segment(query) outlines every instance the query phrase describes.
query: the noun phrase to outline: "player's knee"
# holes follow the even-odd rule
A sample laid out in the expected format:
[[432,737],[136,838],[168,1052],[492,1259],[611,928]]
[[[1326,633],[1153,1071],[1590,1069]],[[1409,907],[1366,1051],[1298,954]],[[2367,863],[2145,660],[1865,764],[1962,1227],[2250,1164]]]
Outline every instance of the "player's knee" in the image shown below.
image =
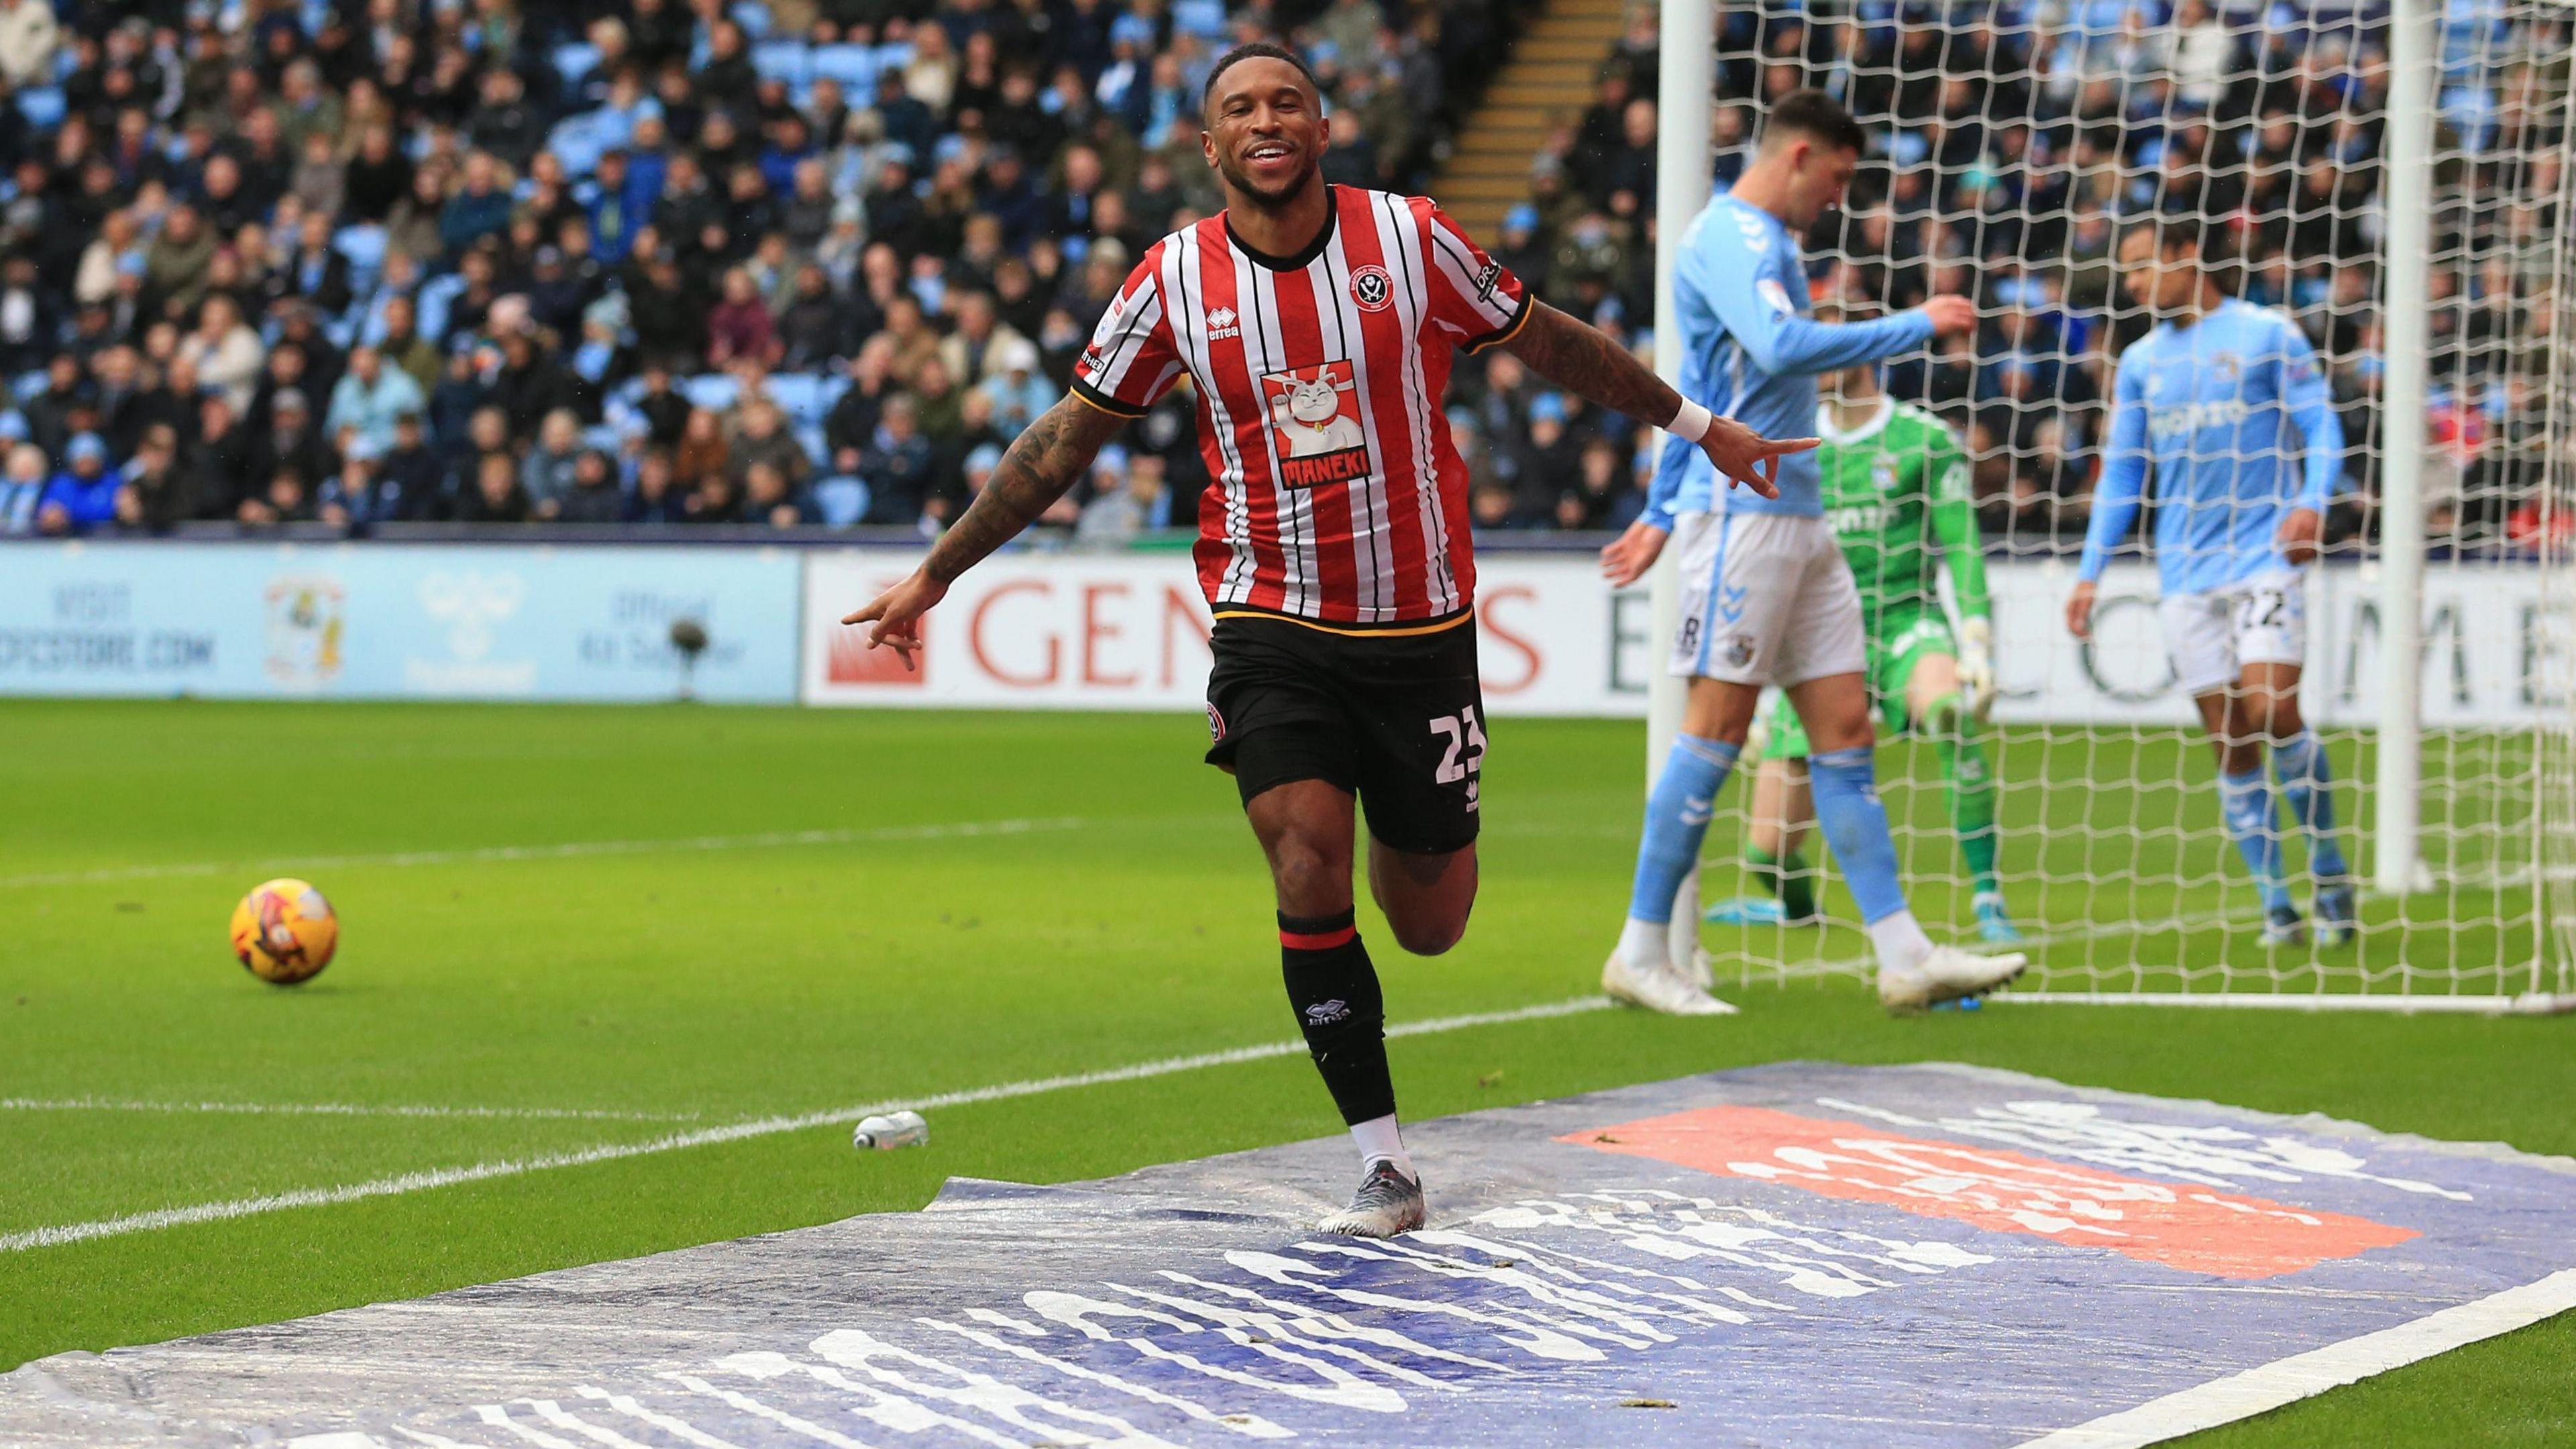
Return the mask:
[[2268,740],[2276,741],[2288,739],[2303,731],[2304,725],[2296,695],[2288,692],[2270,692],[2260,696],[2255,716],[2261,735]]
[[1875,726],[1866,708],[1808,724],[1811,755],[1854,749],[1873,749],[1876,744]]
[[1280,909],[1299,914],[1326,912],[1348,905],[1351,871],[1347,848],[1336,848],[1330,840],[1302,832],[1289,832],[1271,844],[1270,861]]
[[1411,912],[1389,916],[1389,925],[1398,945],[1409,954],[1429,957],[1445,954],[1463,938],[1468,923],[1467,912],[1463,909],[1452,913],[1431,914]]

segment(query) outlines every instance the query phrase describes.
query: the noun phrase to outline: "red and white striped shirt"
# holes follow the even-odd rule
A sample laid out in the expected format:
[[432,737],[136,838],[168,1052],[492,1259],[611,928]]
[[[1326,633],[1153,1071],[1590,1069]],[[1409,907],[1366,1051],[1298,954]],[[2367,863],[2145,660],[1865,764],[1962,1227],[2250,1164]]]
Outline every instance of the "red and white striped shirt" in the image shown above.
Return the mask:
[[1140,415],[1186,371],[1194,385],[1202,451],[1213,482],[1201,501],[1201,536],[1194,552],[1203,589],[1215,613],[1268,613],[1334,624],[1385,625],[1459,617],[1474,603],[1466,469],[1451,443],[1442,404],[1454,350],[1476,351],[1509,338],[1529,315],[1524,288],[1429,200],[1335,185],[1324,230],[1302,255],[1278,259],[1245,248],[1220,213],[1155,243],[1136,266],[1075,367],[1073,391],[1087,402],[1123,416]]

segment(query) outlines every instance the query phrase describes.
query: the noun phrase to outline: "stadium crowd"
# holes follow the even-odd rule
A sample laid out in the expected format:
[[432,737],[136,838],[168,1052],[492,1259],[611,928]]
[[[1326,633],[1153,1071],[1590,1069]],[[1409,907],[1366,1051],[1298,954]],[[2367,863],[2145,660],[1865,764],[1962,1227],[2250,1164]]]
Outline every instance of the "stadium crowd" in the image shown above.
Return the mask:
[[[1061,396],[1071,363],[1141,249],[1219,204],[1195,140],[1198,87],[1213,56],[1238,39],[1285,34],[1312,60],[1333,105],[1333,180],[1419,191],[1525,7],[1455,0],[577,0],[0,0],[0,533],[157,532],[185,522],[750,524],[937,528],[972,496],[1019,428]],[[2121,315],[2111,251],[2126,220],[2170,208],[2227,218],[2247,296],[2294,310],[2324,352],[2353,445],[2344,535],[2363,525],[2378,445],[2376,281],[2386,38],[2365,25],[2157,0],[1915,5],[1770,2],[1723,9],[1716,174],[1740,167],[1761,98],[1813,83],[1842,95],[1878,140],[1846,209],[1816,238],[1820,288],[1905,306],[1936,289],[1973,292],[1991,318],[1982,335],[1897,364],[1892,390],[1934,405],[1971,439],[1989,529],[2042,545],[2080,534],[2115,348],[2142,324]],[[2446,33],[2444,132],[2468,154],[2444,179],[2434,423],[2445,517],[2468,537],[2511,537],[2536,488],[2550,261],[2566,27],[2458,5]],[[1636,10],[1586,109],[1564,117],[1488,247],[1544,297],[1645,347],[1653,256],[1656,26]],[[1642,441],[1494,354],[1459,371],[1449,414],[1483,528],[1622,527],[1641,507]],[[1139,422],[1047,523],[1092,539],[1189,524],[1205,481],[1183,392]]]

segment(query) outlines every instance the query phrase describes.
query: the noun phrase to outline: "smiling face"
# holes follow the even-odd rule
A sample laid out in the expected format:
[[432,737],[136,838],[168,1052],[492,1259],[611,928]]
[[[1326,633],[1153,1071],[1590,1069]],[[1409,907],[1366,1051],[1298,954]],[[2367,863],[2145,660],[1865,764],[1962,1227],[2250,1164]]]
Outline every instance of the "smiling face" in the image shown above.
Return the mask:
[[1328,143],[1328,129],[1316,92],[1296,66],[1273,57],[1253,56],[1236,62],[1218,75],[1204,114],[1203,152],[1224,183],[1231,204],[1273,208],[1283,205],[1317,182],[1321,158]]
[[1318,426],[1338,415],[1339,407],[1331,374],[1329,369],[1316,379],[1299,380],[1289,398],[1289,411],[1298,421]]

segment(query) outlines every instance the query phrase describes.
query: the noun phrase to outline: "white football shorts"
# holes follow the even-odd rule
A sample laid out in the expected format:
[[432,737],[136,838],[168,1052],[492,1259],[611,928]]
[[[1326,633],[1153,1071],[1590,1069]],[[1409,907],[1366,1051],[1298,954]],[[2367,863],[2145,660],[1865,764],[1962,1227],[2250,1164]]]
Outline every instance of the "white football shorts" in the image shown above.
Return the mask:
[[2167,595],[2159,601],[2158,612],[2173,670],[2184,692],[2197,697],[2237,683],[2245,665],[2257,663],[2303,664],[2306,644],[2305,593],[2302,576],[2294,570],[2279,568],[2209,592]]
[[1668,664],[1671,674],[1749,684],[1789,685],[1866,669],[1861,601],[1834,533],[1822,518],[1775,514],[1693,512],[1678,516],[1673,540],[1681,582],[1681,616]]

